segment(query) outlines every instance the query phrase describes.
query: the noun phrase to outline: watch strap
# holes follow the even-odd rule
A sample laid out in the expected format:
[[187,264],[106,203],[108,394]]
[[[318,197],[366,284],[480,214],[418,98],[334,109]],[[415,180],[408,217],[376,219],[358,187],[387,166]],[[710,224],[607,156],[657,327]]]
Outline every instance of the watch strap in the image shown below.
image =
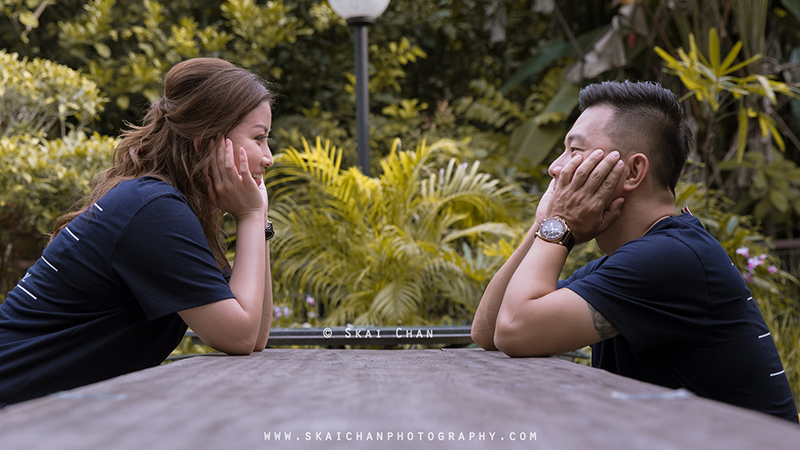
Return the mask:
[[265,240],[269,240],[273,238],[275,234],[272,222],[268,220],[265,229]]

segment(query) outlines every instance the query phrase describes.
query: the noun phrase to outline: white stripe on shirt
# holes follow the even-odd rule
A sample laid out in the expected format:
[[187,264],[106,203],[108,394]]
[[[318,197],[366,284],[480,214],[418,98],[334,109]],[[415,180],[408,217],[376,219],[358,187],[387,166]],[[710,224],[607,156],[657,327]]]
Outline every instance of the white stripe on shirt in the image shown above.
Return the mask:
[[58,272],[58,269],[56,268],[48,261],[43,257],[41,259],[49,266],[55,271]]
[[77,241],[81,240],[67,227],[65,227],[65,230]]
[[37,299],[37,297],[26,289],[18,284],[17,286],[34,299]]

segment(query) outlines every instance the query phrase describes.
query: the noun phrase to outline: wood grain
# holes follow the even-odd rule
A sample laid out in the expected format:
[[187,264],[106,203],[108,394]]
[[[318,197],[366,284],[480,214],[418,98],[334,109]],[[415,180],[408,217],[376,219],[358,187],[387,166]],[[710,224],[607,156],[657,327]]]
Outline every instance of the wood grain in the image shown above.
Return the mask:
[[[305,449],[525,448],[546,449],[797,449],[800,442],[800,427],[770,416],[691,396],[553,358],[511,359],[499,353],[473,349],[425,350],[312,350],[270,349],[243,358],[212,354],[179,361],[0,410],[0,447],[7,449]],[[537,440],[519,441],[520,433],[529,438]]]

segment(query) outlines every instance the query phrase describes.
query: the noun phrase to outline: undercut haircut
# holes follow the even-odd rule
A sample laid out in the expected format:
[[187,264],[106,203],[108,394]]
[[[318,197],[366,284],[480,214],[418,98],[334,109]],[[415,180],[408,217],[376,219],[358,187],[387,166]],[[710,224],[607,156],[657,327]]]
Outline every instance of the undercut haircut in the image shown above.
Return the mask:
[[580,112],[595,106],[608,106],[614,110],[610,129],[605,132],[623,151],[637,151],[645,153],[651,161],[650,168],[657,186],[667,188],[675,195],[675,189],[691,148],[692,134],[685,119],[684,110],[674,93],[654,82],[607,81],[587,86],[579,92]]

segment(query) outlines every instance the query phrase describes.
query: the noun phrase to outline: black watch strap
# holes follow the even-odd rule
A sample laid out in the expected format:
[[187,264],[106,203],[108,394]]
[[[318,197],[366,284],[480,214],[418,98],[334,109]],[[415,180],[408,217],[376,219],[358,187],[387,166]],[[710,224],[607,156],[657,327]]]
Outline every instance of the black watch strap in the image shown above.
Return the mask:
[[267,223],[265,230],[265,240],[269,240],[274,237],[275,233],[274,231],[272,222],[268,220]]

